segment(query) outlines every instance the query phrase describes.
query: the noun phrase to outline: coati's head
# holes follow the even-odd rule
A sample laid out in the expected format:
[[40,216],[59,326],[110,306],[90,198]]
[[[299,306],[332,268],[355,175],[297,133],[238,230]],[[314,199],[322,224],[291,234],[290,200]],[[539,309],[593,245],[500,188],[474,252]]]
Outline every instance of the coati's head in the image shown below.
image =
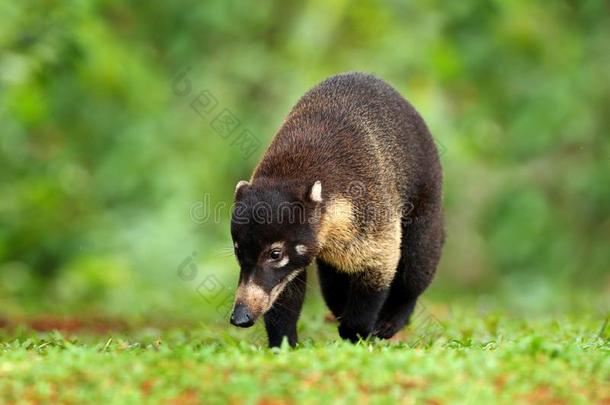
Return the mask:
[[259,316],[269,310],[287,285],[292,280],[311,263],[317,252],[317,244],[316,235],[319,225],[322,197],[322,186],[320,181],[303,184],[295,182],[272,182],[265,179],[257,179],[251,184],[245,181],[240,181],[235,188],[235,203],[231,223],[231,231],[235,253],[241,269],[231,323],[236,326],[245,327],[251,326]]

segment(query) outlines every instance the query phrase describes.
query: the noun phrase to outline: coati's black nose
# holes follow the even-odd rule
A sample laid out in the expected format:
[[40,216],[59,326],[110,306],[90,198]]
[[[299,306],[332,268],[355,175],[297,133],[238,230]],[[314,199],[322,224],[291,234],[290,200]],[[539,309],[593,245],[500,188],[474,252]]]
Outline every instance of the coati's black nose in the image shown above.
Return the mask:
[[252,326],[254,323],[254,317],[250,311],[245,305],[240,303],[235,305],[232,315],[230,320],[231,324],[240,327],[244,327],[244,328]]

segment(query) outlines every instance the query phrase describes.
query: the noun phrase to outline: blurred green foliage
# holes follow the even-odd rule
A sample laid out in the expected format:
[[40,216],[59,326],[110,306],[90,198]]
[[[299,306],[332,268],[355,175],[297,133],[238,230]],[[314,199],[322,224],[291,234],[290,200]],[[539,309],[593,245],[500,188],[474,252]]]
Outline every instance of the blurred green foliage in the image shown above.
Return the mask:
[[[211,206],[230,205],[235,182],[248,177],[265,147],[298,97],[319,81],[338,72],[357,70],[374,73],[392,83],[423,114],[443,153],[448,240],[435,289],[440,291],[512,288],[523,294],[529,286],[543,286],[548,295],[557,286],[579,286],[609,292],[610,182],[610,9],[606,1],[483,1],[451,2],[309,1],[299,5],[278,1],[245,4],[237,1],[140,2],[136,1],[0,2],[0,305],[8,311],[55,309],[61,304],[94,311],[144,313],[172,308],[196,295],[196,287],[178,278],[176,268],[192,253],[201,276],[212,273],[229,289],[236,281],[236,266],[231,256],[227,208],[221,209],[218,220],[194,221],[190,214],[194,205],[207,194]],[[228,109],[262,144],[255,153],[247,157],[231,140],[218,135],[211,122],[220,109]],[[204,89],[219,103],[213,114],[200,116],[190,103]],[[184,73],[192,89],[185,96],[177,91],[176,79]]]

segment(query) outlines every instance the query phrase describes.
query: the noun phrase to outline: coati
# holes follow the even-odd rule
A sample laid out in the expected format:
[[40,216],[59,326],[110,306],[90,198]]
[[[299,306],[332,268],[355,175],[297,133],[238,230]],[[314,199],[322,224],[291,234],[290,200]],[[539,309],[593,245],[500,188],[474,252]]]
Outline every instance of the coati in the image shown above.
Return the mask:
[[305,268],[316,260],[322,294],[327,305],[339,322],[338,332],[341,337],[353,341],[371,336],[390,338],[407,323],[419,296],[431,282],[440,257],[443,240],[442,197],[442,172],[435,144],[421,116],[397,91],[380,79],[364,73],[346,73],[331,77],[307,92],[296,104],[277,133],[249,181],[240,181],[235,188],[235,203],[231,220],[231,232],[235,253],[241,269],[231,324],[248,328],[263,313],[270,346],[279,346],[285,337],[292,347],[297,343],[296,327],[304,299],[306,280]]

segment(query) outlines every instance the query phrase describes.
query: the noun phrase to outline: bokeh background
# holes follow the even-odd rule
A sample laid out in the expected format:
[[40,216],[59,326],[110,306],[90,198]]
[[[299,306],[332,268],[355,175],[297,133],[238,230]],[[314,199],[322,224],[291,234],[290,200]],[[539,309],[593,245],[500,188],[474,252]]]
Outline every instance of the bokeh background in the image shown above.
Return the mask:
[[[294,102],[310,87],[336,73],[355,70],[373,73],[393,84],[424,116],[440,148],[445,174],[446,246],[437,279],[425,298],[530,312],[560,310],[570,307],[607,308],[610,283],[610,8],[605,1],[367,1],[258,2],[248,6],[239,1],[136,2],[137,1],[2,1],[0,9],[0,316],[28,316],[32,314],[93,314],[103,316],[203,319],[215,313],[219,302],[231,299],[238,271],[230,250],[229,211],[235,182],[246,179]],[[233,120],[234,134],[223,133],[216,124]],[[244,146],[241,133],[252,138],[255,146]],[[320,300],[314,287],[309,300]]]

